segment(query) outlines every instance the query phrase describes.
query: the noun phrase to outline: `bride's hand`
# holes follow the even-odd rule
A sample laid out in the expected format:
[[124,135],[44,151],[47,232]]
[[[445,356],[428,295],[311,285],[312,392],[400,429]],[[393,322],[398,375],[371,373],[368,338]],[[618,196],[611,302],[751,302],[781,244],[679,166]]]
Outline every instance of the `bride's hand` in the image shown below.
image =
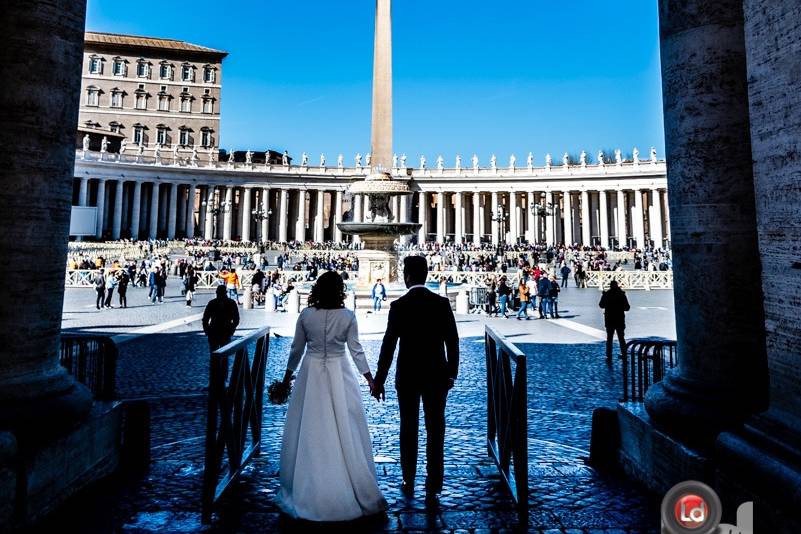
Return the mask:
[[371,373],[369,372],[364,374],[364,376],[368,384],[371,396],[373,395],[373,392],[375,387],[375,383]]

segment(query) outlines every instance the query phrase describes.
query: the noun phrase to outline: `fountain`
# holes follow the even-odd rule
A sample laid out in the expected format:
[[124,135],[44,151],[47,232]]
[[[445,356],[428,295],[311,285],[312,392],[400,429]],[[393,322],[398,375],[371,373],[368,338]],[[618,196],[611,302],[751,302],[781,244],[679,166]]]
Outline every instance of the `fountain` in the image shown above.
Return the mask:
[[393,196],[407,195],[411,193],[408,181],[393,179],[388,169],[392,156],[392,69],[391,24],[391,0],[377,0],[375,28],[371,150],[373,166],[367,178],[353,183],[347,192],[351,194],[366,195],[370,203],[370,210],[363,221],[337,223],[338,228],[346,235],[359,236],[365,247],[356,253],[359,263],[357,287],[363,290],[370,287],[379,277],[391,286],[398,282],[398,255],[394,248],[394,241],[401,236],[414,234],[420,229],[421,224],[397,222],[390,208],[390,202]]

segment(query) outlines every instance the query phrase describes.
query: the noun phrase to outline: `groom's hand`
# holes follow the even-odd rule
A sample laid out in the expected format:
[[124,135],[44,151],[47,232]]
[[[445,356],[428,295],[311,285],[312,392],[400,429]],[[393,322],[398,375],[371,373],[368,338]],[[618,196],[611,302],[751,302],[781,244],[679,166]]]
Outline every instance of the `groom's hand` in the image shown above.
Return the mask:
[[381,401],[385,400],[385,393],[384,386],[382,385],[374,384],[374,386],[372,390],[372,395],[376,400]]

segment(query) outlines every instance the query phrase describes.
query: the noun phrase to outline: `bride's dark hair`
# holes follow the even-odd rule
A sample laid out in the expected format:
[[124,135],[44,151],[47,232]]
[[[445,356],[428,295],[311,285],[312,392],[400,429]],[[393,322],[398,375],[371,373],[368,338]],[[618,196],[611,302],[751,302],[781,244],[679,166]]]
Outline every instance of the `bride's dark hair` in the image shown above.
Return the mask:
[[340,275],[335,271],[327,271],[319,277],[314,285],[313,285],[308,298],[308,306],[320,309],[337,309],[344,308],[344,301],[346,297],[344,281]]

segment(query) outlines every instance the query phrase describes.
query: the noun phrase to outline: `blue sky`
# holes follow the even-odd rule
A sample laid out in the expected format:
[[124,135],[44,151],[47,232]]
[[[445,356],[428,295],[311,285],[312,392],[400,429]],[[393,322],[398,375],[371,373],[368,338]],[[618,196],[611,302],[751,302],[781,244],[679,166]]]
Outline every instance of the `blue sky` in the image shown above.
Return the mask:
[[[504,163],[513,152],[521,162],[531,150],[540,165],[546,152],[557,154],[621,147],[625,155],[635,144],[644,155],[651,145],[664,154],[657,0],[493,0],[393,0],[395,151],[409,154],[410,163],[425,153],[431,163],[440,152],[451,165],[457,152],[466,158],[476,152],[485,163],[493,152]],[[331,163],[341,151],[350,162],[356,152],[369,152],[374,0],[196,0],[191,3],[139,0],[134,4],[117,0],[88,0],[87,29],[175,38],[229,51],[223,67],[221,148],[287,150],[296,157],[306,150],[314,162],[324,151]]]

